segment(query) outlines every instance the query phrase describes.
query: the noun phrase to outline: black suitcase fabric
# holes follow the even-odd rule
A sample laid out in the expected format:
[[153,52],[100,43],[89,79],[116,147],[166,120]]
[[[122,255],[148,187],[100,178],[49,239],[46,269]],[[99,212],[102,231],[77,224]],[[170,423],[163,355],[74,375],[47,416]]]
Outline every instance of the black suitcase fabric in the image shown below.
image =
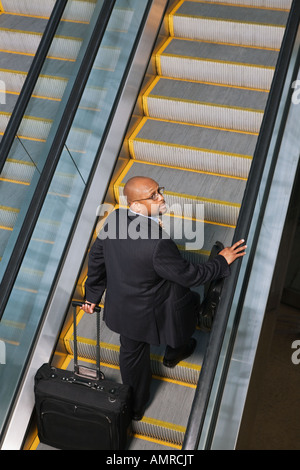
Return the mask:
[[74,372],[55,368],[48,364],[43,364],[36,374],[34,387],[38,432],[40,442],[61,450],[119,450],[125,448],[128,428],[131,420],[131,391],[128,386],[107,380],[101,375],[95,379],[80,376]]

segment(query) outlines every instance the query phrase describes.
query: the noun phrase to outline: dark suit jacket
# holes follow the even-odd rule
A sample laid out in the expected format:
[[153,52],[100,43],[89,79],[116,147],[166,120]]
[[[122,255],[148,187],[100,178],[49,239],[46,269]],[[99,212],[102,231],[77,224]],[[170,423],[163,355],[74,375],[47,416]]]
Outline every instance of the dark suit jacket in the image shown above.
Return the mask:
[[176,245],[153,219],[140,216],[136,216],[129,211],[122,209],[115,211],[109,216],[105,225],[92,247],[89,255],[88,274],[85,286],[86,292],[86,301],[98,304],[106,288],[104,316],[107,326],[112,330],[134,340],[146,342],[154,345],[167,344],[173,347],[177,347],[187,342],[195,330],[198,307],[195,297],[190,288],[228,275],[230,271],[227,262],[223,256],[219,255],[210,262],[195,265],[182,258]]

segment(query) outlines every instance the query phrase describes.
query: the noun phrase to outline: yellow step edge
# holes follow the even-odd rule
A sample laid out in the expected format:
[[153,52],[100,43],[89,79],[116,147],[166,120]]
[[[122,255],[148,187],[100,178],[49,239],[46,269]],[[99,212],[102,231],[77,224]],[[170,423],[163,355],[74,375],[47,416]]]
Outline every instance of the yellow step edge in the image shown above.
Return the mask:
[[18,213],[20,212],[20,209],[15,208],[6,206],[0,205],[0,210],[11,212]]
[[[22,30],[7,28],[0,27],[0,31],[9,32],[13,34],[17,34],[32,35],[43,37],[43,33],[31,31]],[[82,40],[84,39],[71,36],[57,35],[56,36],[55,34],[54,39],[60,39],[76,41],[82,42]]]
[[136,433],[131,433],[132,437],[138,439],[140,439],[146,441],[151,442],[169,447],[176,449],[181,450],[182,446],[180,445],[174,444],[167,441],[157,439],[146,436]]
[[[224,174],[212,172],[201,170],[197,170],[178,166],[170,165],[168,165],[160,163],[146,162],[135,158],[135,162],[138,163],[145,164],[149,165],[178,170],[181,171],[186,171],[192,173],[209,175],[213,176],[224,177],[237,180],[245,181],[249,178],[244,177],[240,177]],[[235,156],[229,155],[235,158],[237,157]]]
[[45,16],[37,15],[22,13],[7,11],[5,11],[5,15],[17,16],[22,17],[34,18],[38,19],[42,19],[49,20],[49,16]]
[[[44,143],[47,141],[44,139],[35,138],[21,135],[18,135],[18,139],[28,140],[31,141]],[[4,134],[4,132],[0,132],[0,135],[3,136]]]
[[[44,96],[31,94],[31,98],[36,98],[40,100],[58,101],[61,101],[61,98],[55,98],[48,96]],[[19,96],[20,94],[20,92],[19,91],[1,90],[0,91],[3,91],[9,95],[14,95]]]
[[31,31],[21,30],[8,28],[0,27],[0,33],[1,31],[5,32],[9,32],[13,34],[18,34],[33,35],[42,37],[43,33]]
[[[198,57],[179,55],[168,53],[163,53],[162,55],[166,57],[172,57],[185,60],[190,60],[202,62],[218,63],[223,64],[238,66],[247,67],[258,68],[270,70],[275,71],[275,67],[271,66],[262,65],[256,64],[251,64],[239,62],[223,60]],[[231,86],[233,85],[229,85],[227,86]],[[228,85],[223,85],[226,86]]]
[[153,94],[153,95],[147,97],[144,99],[149,99],[149,98],[161,100],[172,101],[184,103],[197,104],[195,105],[214,107],[228,109],[243,111],[249,112],[253,112],[261,114],[264,114],[264,110],[259,110],[251,108],[247,108],[236,106],[230,106],[216,103],[212,102],[205,102],[187,99],[177,98],[173,97],[169,97],[158,95]]
[[[48,16],[43,16],[31,14],[21,13],[15,12],[5,11],[5,14],[8,15],[23,17],[33,18],[38,19],[49,20],[50,17]],[[64,22],[68,22],[76,24],[91,24],[87,21],[78,20],[74,20],[66,18],[61,18],[60,22],[61,21]]]
[[161,46],[156,52],[154,56],[155,60],[156,67],[157,73],[158,75],[162,75],[161,64],[161,56],[163,53],[163,52],[170,43],[172,41],[173,37],[170,36]]
[[177,11],[181,6],[184,2],[186,0],[179,0],[179,1],[174,7],[169,14],[168,18],[169,30],[170,36],[174,36],[174,24],[173,20],[174,16],[175,15]]
[[164,195],[165,194],[169,194],[168,195],[180,198],[184,198],[195,201],[193,200],[204,202],[216,204],[226,206],[240,208],[242,204],[226,201],[222,201],[215,199],[206,198],[199,196],[195,196],[182,193],[179,193],[171,191],[165,191]]
[[244,21],[229,19],[212,17],[208,17],[199,15],[194,15],[182,14],[176,13],[174,16],[185,18],[196,19],[205,20],[228,23],[233,23],[243,25],[254,25],[264,27],[276,28],[280,28],[285,29],[287,25],[279,25],[281,24],[276,25],[267,23],[260,23],[252,21]]
[[135,128],[131,134],[128,139],[128,144],[130,156],[133,158],[135,158],[134,149],[133,143],[136,137],[144,125],[148,118],[144,116],[138,123]]
[[22,160],[18,160],[13,158],[8,158],[7,157],[6,162],[17,164],[27,165],[29,166],[36,167],[36,165],[32,162]]
[[8,178],[2,177],[0,177],[0,181],[3,181],[15,184],[25,185],[26,186],[30,186],[30,182],[22,181],[20,181]]
[[199,84],[216,86],[225,88],[242,89],[240,90],[254,91],[268,93],[270,92],[270,89],[266,89],[250,87],[236,85],[223,83],[206,81],[202,80],[198,80],[186,78],[168,76],[166,75],[160,75],[160,79],[161,78],[169,80],[185,82],[191,83],[195,83]]
[[144,114],[147,116],[149,116],[148,108],[147,103],[147,98],[151,92],[158,82],[161,77],[160,76],[156,76],[150,85],[142,96],[142,101]]
[[[270,7],[241,4],[237,4],[228,2],[218,2],[217,4],[219,5],[246,8],[258,9],[272,11],[289,12],[290,10],[282,8]],[[202,4],[203,3],[211,4],[215,5],[216,4],[214,1],[208,0],[200,0]],[[199,0],[189,0],[190,2],[199,3]]]
[[251,45],[238,43],[222,42],[218,41],[201,39],[197,38],[190,38],[184,37],[172,36],[171,40],[172,39],[175,39],[194,42],[206,43],[210,44],[210,43],[214,44],[230,46],[245,48],[263,50],[278,52],[280,51],[280,48],[278,48],[263,46]]
[[[32,120],[42,122],[48,123],[52,123],[53,121],[53,119],[37,117],[35,116],[24,115],[23,118],[24,119]],[[12,113],[8,112],[0,111],[0,115],[7,116],[11,116]]]
[[[29,72],[17,70],[12,69],[0,68],[0,72],[7,73],[9,73],[17,75],[23,75],[27,76]],[[45,74],[41,74],[40,73],[39,78],[44,78],[51,79],[68,82],[68,79],[63,77],[55,76]]]
[[207,129],[212,129],[220,131],[224,131],[228,132],[239,133],[247,135],[253,135],[258,137],[259,133],[257,132],[253,132],[226,128],[213,126],[209,125],[193,123],[188,123],[180,121],[173,120],[171,121],[167,119],[152,117],[144,116],[130,136],[129,139],[135,138],[147,120],[163,122],[169,122],[177,124],[185,125]]
[[[149,143],[154,145],[158,145],[170,147],[179,148],[198,151],[207,152],[215,154],[219,154],[239,158],[251,159],[254,158],[250,155],[244,155],[240,154],[221,151],[220,151],[204,148],[190,146],[179,144],[169,143],[158,141],[153,141],[145,139],[139,138],[135,138],[132,142],[134,143],[135,141]],[[238,179],[245,179],[243,178],[239,178],[232,176],[230,177]],[[171,168],[178,169],[176,166],[170,166]],[[156,165],[156,163],[148,162],[147,163],[151,164]],[[134,157],[132,158],[137,161],[139,160]],[[197,170],[191,169],[188,171],[195,171]],[[208,172],[202,171],[202,173],[206,173]],[[226,177],[228,175],[222,175]],[[198,171],[201,172],[201,170]]]
[[[184,435],[186,431],[186,427],[167,422],[149,417],[145,416],[144,415],[141,421],[141,422],[152,425],[153,426],[161,427],[170,430],[174,430],[174,431],[182,433]],[[166,442],[170,442],[168,441],[163,441]]]

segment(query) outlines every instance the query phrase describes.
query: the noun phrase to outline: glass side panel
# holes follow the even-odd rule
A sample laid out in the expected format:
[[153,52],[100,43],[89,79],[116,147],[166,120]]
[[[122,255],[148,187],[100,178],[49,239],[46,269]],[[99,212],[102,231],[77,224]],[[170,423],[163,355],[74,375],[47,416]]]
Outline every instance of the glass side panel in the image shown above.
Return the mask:
[[[0,338],[6,348],[6,365],[0,365],[0,427],[2,426],[10,406],[34,339],[66,245],[78,208],[102,138],[105,127],[117,95],[147,4],[149,0],[117,0],[115,8],[113,12],[83,95],[63,152],[32,237],[0,325]],[[42,150],[40,158],[45,157]],[[63,106],[64,96],[60,105]]]
[[37,184],[58,124],[84,53],[88,41],[93,30],[96,17],[103,4],[104,0],[85,2],[86,8],[82,8],[82,2],[76,2],[69,0],[67,4],[51,45],[33,93],[30,99],[0,178],[0,228],[1,232],[0,255],[0,281],[7,266],[12,249],[21,229],[32,195]]

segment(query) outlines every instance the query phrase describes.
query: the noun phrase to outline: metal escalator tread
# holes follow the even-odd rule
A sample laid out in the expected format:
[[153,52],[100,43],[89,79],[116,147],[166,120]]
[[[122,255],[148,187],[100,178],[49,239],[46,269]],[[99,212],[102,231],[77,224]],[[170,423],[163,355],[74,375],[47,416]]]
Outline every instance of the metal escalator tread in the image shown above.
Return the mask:
[[6,13],[0,16],[0,30],[4,29],[5,30],[19,32],[17,31],[21,31],[36,34],[42,34],[46,26],[48,20],[45,18],[41,18],[30,16],[17,15]]
[[260,128],[264,109],[267,101],[268,93],[263,91],[257,91],[209,84],[205,84],[185,81],[184,85],[180,79],[159,78],[159,79],[144,99],[149,115],[153,117],[171,120],[198,124],[209,125],[216,127],[253,132],[258,132]]
[[188,123],[170,122],[148,118],[142,121],[134,133],[130,136],[129,141],[132,157],[137,160],[199,171],[204,171],[236,177],[247,178],[257,140],[257,134],[245,133],[203,126],[193,126]]
[[198,40],[188,40],[184,38],[180,38],[172,37],[163,47],[161,54],[168,55],[193,58],[201,60],[219,61],[244,65],[275,69],[279,50],[260,47],[249,47],[237,44],[235,45],[209,42]]
[[244,6],[240,4],[236,6],[231,4],[232,5],[217,4],[217,3],[201,1],[196,2],[190,1],[185,1],[176,12],[175,16],[187,16],[202,17],[233,22],[237,22],[257,24],[263,24],[261,25],[270,24],[285,27],[288,14],[288,12],[263,8],[263,12],[260,7],[255,8],[255,7]]
[[[53,9],[56,0],[44,0],[42,3],[38,0],[32,0],[29,2],[16,2],[12,3],[11,0],[2,0],[1,3],[5,12],[7,13],[24,14],[28,15],[41,17],[45,18],[49,18]],[[96,0],[75,0],[68,5],[68,17],[70,20],[70,9],[73,12],[72,19],[80,21],[89,20],[91,15],[91,10],[93,10],[93,6],[96,2]],[[63,18],[66,17],[64,13]]]
[[156,55],[157,69],[161,71],[161,75],[190,80],[203,81],[214,83],[225,84],[264,90],[268,90],[270,88],[278,55],[278,51],[274,49],[253,47],[205,41],[170,37],[160,49]]
[[238,5],[225,5],[214,3],[185,1],[181,4],[172,17],[174,36],[222,42],[275,48],[279,48],[281,43],[288,15],[287,11],[272,10],[267,8],[253,7]]

